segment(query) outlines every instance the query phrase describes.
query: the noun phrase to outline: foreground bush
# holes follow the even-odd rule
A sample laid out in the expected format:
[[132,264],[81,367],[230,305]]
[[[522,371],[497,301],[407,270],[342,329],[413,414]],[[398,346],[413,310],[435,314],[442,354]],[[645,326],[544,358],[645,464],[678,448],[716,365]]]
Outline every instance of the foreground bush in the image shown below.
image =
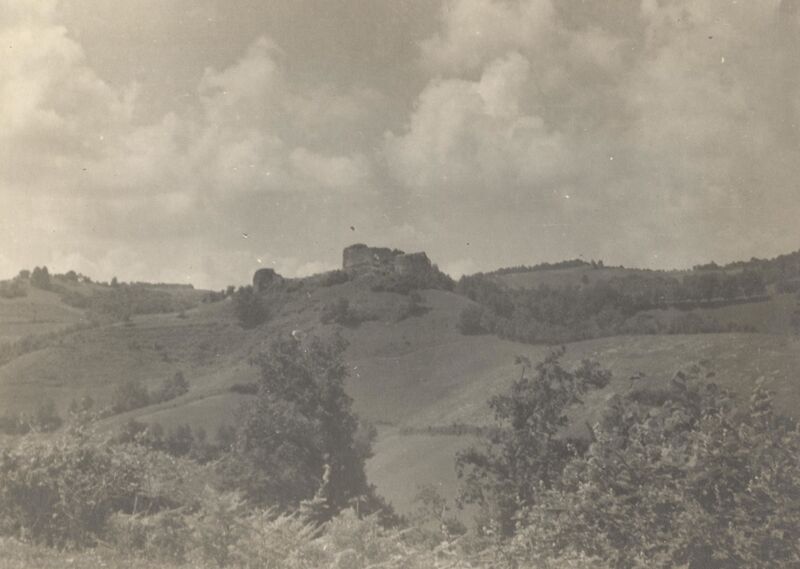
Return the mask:
[[117,452],[110,447],[95,446],[79,439],[61,437],[52,442],[28,438],[14,448],[0,451],[0,529],[2,533],[21,536],[50,545],[91,545],[104,529],[108,519],[114,512],[132,510],[137,496],[144,493],[145,473],[134,457]]
[[49,438],[36,434],[22,436],[16,443],[0,451],[0,535],[12,536],[51,546],[77,548],[95,545],[99,541],[105,541],[111,518],[119,514],[148,515],[191,505],[197,490],[196,481],[204,476],[199,466],[189,461],[182,461],[136,444],[112,444],[99,438],[89,428],[72,425],[64,432]]
[[800,432],[795,422],[775,414],[770,393],[758,382],[748,404],[738,403],[729,393],[712,383],[713,373],[698,365],[676,375],[670,384],[647,396],[641,390],[613,397],[601,422],[593,428],[591,444],[586,449],[565,447],[554,427],[566,425],[565,404],[581,402],[573,390],[580,375],[560,368],[557,353],[538,366],[535,378],[515,381],[510,395],[491,400],[503,430],[489,438],[494,444],[482,451],[469,451],[459,457],[467,482],[465,497],[485,507],[485,532],[500,530],[511,535],[503,552],[520,567],[573,554],[602,558],[611,567],[623,569],[672,569],[795,568],[800,566]]

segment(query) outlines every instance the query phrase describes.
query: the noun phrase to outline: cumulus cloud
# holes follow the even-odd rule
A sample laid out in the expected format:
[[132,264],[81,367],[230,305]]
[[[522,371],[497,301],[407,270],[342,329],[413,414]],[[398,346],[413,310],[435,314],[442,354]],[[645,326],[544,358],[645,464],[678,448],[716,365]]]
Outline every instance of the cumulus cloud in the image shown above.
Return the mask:
[[464,192],[474,189],[483,192],[505,192],[511,188],[533,184],[550,187],[568,172],[569,153],[568,142],[561,133],[548,127],[540,116],[527,112],[527,95],[533,84],[528,61],[517,53],[512,53],[488,64],[477,81],[459,79],[437,80],[431,83],[420,96],[406,133],[399,136],[390,135],[387,141],[387,152],[395,173],[400,180],[421,193],[448,191]]
[[[355,129],[377,96],[368,90],[297,84],[287,75],[285,57],[280,48],[264,36],[256,39],[238,59],[222,69],[206,68],[193,96],[184,105],[149,123],[136,120],[136,83],[118,87],[102,79],[89,64],[83,48],[57,21],[56,2],[27,3],[3,0],[6,17],[0,30],[0,39],[10,55],[0,63],[0,162],[0,194],[9,206],[0,215],[7,239],[16,244],[4,262],[3,271],[10,274],[28,262],[62,265],[65,259],[80,260],[82,270],[116,271],[131,274],[147,265],[145,254],[155,253],[154,262],[165,269],[145,269],[144,274],[174,273],[149,244],[154,241],[173,241],[190,270],[201,283],[218,280],[223,276],[203,274],[192,248],[223,256],[232,239],[220,241],[221,230],[236,236],[248,228],[254,200],[265,204],[281,202],[287,194],[307,205],[371,191],[372,166],[364,152],[353,145],[342,148],[338,134]],[[104,252],[94,252],[107,260],[89,263],[79,252],[102,242]],[[245,255],[255,266],[256,251]]]
[[[129,29],[127,19],[154,10],[170,22],[148,31],[147,39],[171,46],[166,60],[193,64],[175,85],[162,76],[171,66],[145,59],[162,56],[158,48],[124,50],[143,60],[118,64],[97,49],[115,45],[112,32],[94,43],[74,21],[88,20],[92,3],[61,5],[57,0],[0,0],[0,201],[0,238],[4,242],[0,271],[8,275],[34,263],[79,270],[101,277],[178,279],[216,286],[246,280],[261,258],[295,275],[338,263],[340,248],[355,240],[428,251],[432,258],[456,272],[584,255],[619,263],[664,266],[780,253],[796,248],[800,82],[795,68],[800,45],[797,1],[733,2],[729,0],[620,0],[609,4],[573,0],[443,0],[435,22],[426,9],[401,9],[387,0],[373,14],[402,14],[404,26],[420,37],[364,31],[363,20],[343,16],[336,24],[293,21],[319,13],[304,4],[300,13],[248,1],[249,9],[273,12],[283,30],[280,46],[243,15],[225,20],[231,8],[219,0],[203,0],[184,20],[175,6],[101,12],[113,31]],[[191,50],[210,29],[216,38],[236,38],[237,47],[207,45],[183,60],[175,38],[185,32]],[[331,49],[294,38],[292,28],[308,32],[319,27]],[[61,23],[66,11],[73,14],[73,27]]]
[[[787,61],[797,55],[797,10],[793,2],[735,3],[723,0],[700,2],[647,0],[605,6],[605,18],[585,15],[587,7],[568,1],[557,5],[547,0],[452,0],[443,5],[440,30],[421,44],[421,63],[433,76],[419,95],[405,129],[386,136],[387,159],[396,181],[414,195],[431,197],[429,207],[438,218],[456,200],[481,201],[481,210],[457,227],[463,241],[492,214],[492,204],[514,204],[508,220],[524,212],[529,222],[498,239],[522,241],[534,256],[602,255],[627,263],[687,265],[712,256],[722,260],[758,254],[773,254],[796,247],[797,233],[786,232],[784,223],[796,193],[792,180],[800,173],[787,157],[797,149],[797,83]],[[546,236],[549,229],[560,227],[558,239]]]

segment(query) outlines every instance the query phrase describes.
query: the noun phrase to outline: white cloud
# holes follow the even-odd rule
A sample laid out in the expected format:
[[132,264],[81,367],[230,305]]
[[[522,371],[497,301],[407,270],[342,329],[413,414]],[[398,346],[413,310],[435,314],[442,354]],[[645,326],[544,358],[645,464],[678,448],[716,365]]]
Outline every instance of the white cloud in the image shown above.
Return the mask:
[[[82,46],[56,20],[55,3],[24,3],[1,0],[11,16],[0,25],[0,43],[10,48],[0,64],[0,195],[11,206],[0,211],[0,225],[14,235],[13,246],[0,269],[9,274],[30,263],[59,266],[64,258],[80,260],[81,269],[129,274],[132,268],[142,269],[144,276],[161,272],[147,263],[171,264],[157,259],[170,248],[152,249],[153,240],[180,242],[181,258],[191,258],[190,246],[225,255],[223,244],[208,246],[221,232],[239,233],[237,218],[250,219],[254,199],[269,204],[273,196],[294,194],[311,203],[371,191],[372,165],[362,151],[341,146],[339,133],[363,120],[374,94],[359,88],[350,93],[340,88],[294,83],[287,74],[283,52],[267,38],[259,38],[230,66],[206,69],[193,97],[155,121],[143,124],[136,120],[136,84],[119,88],[99,77],[88,63]],[[201,283],[218,280],[220,275],[201,274],[195,264],[196,277]],[[96,261],[88,262],[83,250],[93,249]],[[308,213],[297,211],[298,220]],[[95,244],[103,243],[101,254]]]
[[550,44],[554,33],[553,21],[555,10],[551,0],[534,0],[523,2],[501,2],[490,0],[447,0],[442,8],[442,30],[422,43],[423,62],[433,70],[454,73],[480,69],[487,63],[505,55],[510,51],[544,49]]
[[488,64],[478,81],[451,79],[432,82],[421,94],[407,131],[399,136],[388,135],[387,150],[390,166],[400,182],[423,194],[448,190],[460,193],[500,193],[516,188],[546,187],[558,182],[567,171],[569,156],[568,142],[561,133],[550,129],[542,118],[529,112],[529,94],[535,88],[528,61],[516,52]]
[[[652,262],[652,252],[683,265],[705,259],[772,254],[796,247],[797,233],[765,220],[786,219],[796,192],[793,181],[800,173],[789,155],[799,142],[797,104],[800,84],[786,59],[800,44],[794,37],[800,29],[796,9],[790,17],[776,18],[778,2],[732,3],[726,0],[656,2],[647,0],[638,7],[622,4],[604,6],[607,18],[579,18],[577,2],[456,0],[444,4],[440,31],[422,44],[422,63],[432,77],[418,97],[405,129],[386,136],[387,161],[397,182],[420,198],[426,197],[431,218],[439,220],[455,200],[480,201],[479,212],[464,217],[457,231],[464,241],[486,217],[527,215],[528,223],[502,237],[537,243],[535,256],[612,255],[628,264]],[[636,22],[629,26],[602,27],[603,22]],[[546,232],[565,227],[555,242]]]
[[[207,0],[184,20],[174,5],[101,11],[113,32],[93,43],[79,26],[62,26],[65,9],[54,0],[0,0],[0,236],[4,245],[0,271],[12,275],[22,266],[73,262],[103,278],[193,278],[200,284],[245,281],[263,250],[271,250],[289,275],[328,265],[350,241],[363,241],[429,252],[434,260],[470,259],[478,269],[585,255],[631,264],[658,261],[679,264],[774,254],[797,247],[797,154],[800,137],[800,81],[795,70],[800,33],[796,3],[669,0],[587,3],[577,0],[446,0],[434,30],[426,10],[408,12],[421,20],[403,29],[431,30],[414,54],[404,36],[347,38],[353,27],[326,30],[326,41],[342,43],[323,59],[307,62],[301,58],[325,48],[306,49],[285,32],[281,46],[250,33],[248,48],[194,48],[209,30],[229,38],[241,33],[244,18],[229,18],[221,0]],[[167,62],[146,60],[163,54],[156,40],[169,44],[163,61],[195,63],[171,88]],[[116,44],[118,34],[145,21],[149,46]],[[174,35],[184,29],[193,56],[182,58]],[[75,3],[66,11],[89,16],[94,8]],[[376,60],[345,47],[380,50]],[[120,50],[118,63],[101,49]],[[397,13],[394,3],[376,13]],[[322,22],[303,22],[306,32]]]

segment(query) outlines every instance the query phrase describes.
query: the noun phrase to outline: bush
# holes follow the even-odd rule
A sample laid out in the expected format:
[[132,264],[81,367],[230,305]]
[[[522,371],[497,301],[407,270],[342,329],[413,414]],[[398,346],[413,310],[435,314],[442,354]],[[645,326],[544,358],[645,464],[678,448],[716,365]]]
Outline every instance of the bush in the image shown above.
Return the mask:
[[119,283],[103,291],[96,291],[89,295],[56,286],[50,288],[59,293],[62,301],[67,305],[86,310],[95,315],[117,321],[128,321],[132,315],[149,314],[180,313],[195,306],[195,302],[184,298],[178,297],[164,290],[160,290],[152,285],[139,283],[129,284]]
[[267,320],[269,313],[260,295],[255,292],[252,286],[240,287],[233,296],[234,308],[235,313],[240,325],[244,328],[255,328]]
[[54,404],[51,400],[45,400],[37,405],[33,413],[24,413],[20,414],[14,413],[3,415],[0,419],[0,432],[11,435],[20,435],[32,432],[51,432],[55,431],[61,427],[63,423],[63,419],[58,413]]
[[187,393],[189,390],[189,384],[184,375],[181,371],[177,371],[172,377],[166,378],[153,399],[159,402],[169,401]]
[[90,443],[87,438],[64,437],[53,441],[23,439],[17,446],[0,450],[0,533],[25,537],[34,541],[56,546],[92,544],[104,530],[107,520],[116,511],[132,511],[138,495],[144,495],[145,473],[135,456]]
[[229,390],[234,393],[249,395],[255,395],[258,391],[258,383],[237,383],[230,386]]
[[[586,450],[562,454],[547,476],[535,476],[523,485],[509,484],[497,488],[508,497],[506,504],[528,504],[516,517],[506,552],[520,567],[568,555],[599,556],[608,566],[620,568],[794,568],[798,562],[797,541],[800,537],[800,474],[796,458],[800,452],[800,432],[795,422],[774,414],[771,395],[758,381],[748,404],[738,404],[729,393],[709,381],[715,374],[699,365],[677,374],[668,385],[650,393],[639,390],[611,399],[603,419],[593,429],[591,445]],[[483,463],[471,461],[494,479],[505,473],[529,474],[532,469],[494,468],[494,459]],[[523,451],[500,454],[518,461],[525,452],[536,451],[537,461],[542,455],[539,436],[528,439]],[[481,485],[493,495],[498,491],[486,484],[488,479],[468,478],[469,483]],[[516,441],[534,422],[529,421],[513,435]]]
[[366,314],[356,309],[351,307],[349,301],[345,298],[340,298],[335,301],[328,303],[323,306],[320,317],[320,323],[327,324],[333,323],[348,327],[356,327],[369,318]]
[[191,535],[185,515],[175,510],[168,510],[151,515],[133,514],[117,512],[109,517],[104,536],[118,551],[133,556],[143,556],[147,559],[177,563],[185,563],[187,550],[191,546],[190,539]]
[[538,502],[540,492],[558,484],[566,464],[577,451],[576,445],[561,435],[561,431],[568,421],[568,409],[581,402],[586,393],[606,386],[612,377],[609,371],[601,369],[596,362],[585,360],[575,370],[566,370],[560,363],[566,349],[561,348],[552,351],[544,360],[535,366],[533,375],[529,376],[531,364],[525,357],[517,357],[517,363],[521,365],[521,377],[513,383],[508,393],[491,398],[489,402],[497,422],[497,428],[488,432],[481,445],[469,448],[458,453],[456,463],[459,478],[463,480],[462,501],[480,506],[484,516],[496,525],[495,530],[506,536],[513,535],[519,515]]
[[127,379],[119,383],[112,394],[112,399],[111,408],[114,413],[121,413],[147,406],[151,403],[151,398],[145,386],[139,381],[131,379]]
[[420,294],[416,291],[412,291],[408,296],[407,301],[399,306],[396,321],[402,321],[410,317],[414,317],[423,315],[430,311],[429,307],[424,305],[424,300]]
[[455,290],[455,283],[451,277],[439,270],[437,266],[434,265],[427,270],[422,272],[415,272],[404,274],[391,273],[380,277],[378,281],[372,286],[372,290],[376,292],[391,292],[406,295],[413,291],[429,289],[434,289],[450,291]]
[[18,298],[27,296],[27,290],[24,284],[18,279],[14,279],[10,281],[0,283],[0,297],[10,299]]
[[489,331],[483,326],[484,316],[484,310],[482,306],[478,305],[471,305],[462,310],[459,316],[459,320],[457,324],[458,330],[465,335],[478,335],[487,333]]

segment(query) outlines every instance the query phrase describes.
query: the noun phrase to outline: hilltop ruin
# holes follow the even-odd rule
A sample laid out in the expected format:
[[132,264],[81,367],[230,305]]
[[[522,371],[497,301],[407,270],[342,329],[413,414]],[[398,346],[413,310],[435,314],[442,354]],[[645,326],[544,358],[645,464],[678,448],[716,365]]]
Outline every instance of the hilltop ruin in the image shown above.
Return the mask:
[[403,276],[428,273],[432,268],[431,261],[424,252],[412,253],[408,254],[400,250],[380,247],[370,247],[364,244],[354,244],[344,249],[342,266],[343,270],[352,276],[375,275],[389,275],[394,274]]

